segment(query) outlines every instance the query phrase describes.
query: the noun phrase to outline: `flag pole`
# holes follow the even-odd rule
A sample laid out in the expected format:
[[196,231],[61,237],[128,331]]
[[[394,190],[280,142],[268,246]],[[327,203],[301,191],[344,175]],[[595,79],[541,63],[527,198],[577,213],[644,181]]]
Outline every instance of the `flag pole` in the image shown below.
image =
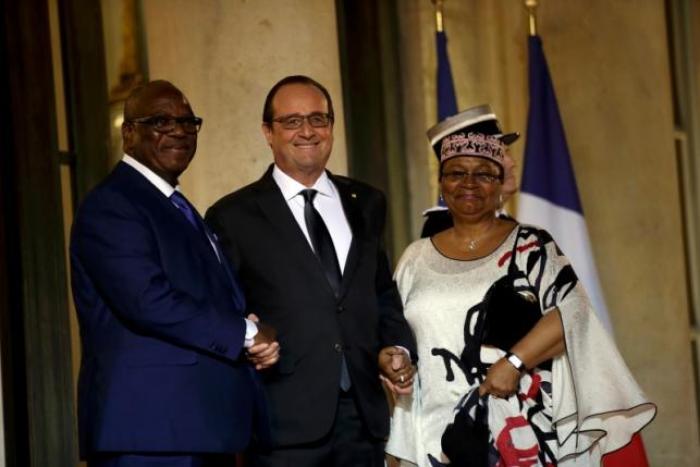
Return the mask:
[[443,32],[443,6],[444,0],[431,0],[435,7],[435,16],[436,32]]
[[538,0],[525,0],[524,3],[528,11],[529,19],[529,36],[537,36],[536,17],[536,11],[538,4]]

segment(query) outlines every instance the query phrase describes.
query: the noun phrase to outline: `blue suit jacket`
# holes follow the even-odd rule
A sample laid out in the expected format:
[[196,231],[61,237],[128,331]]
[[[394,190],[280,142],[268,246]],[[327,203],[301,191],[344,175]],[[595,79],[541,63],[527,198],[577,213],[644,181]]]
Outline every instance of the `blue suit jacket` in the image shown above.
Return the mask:
[[243,450],[251,438],[251,427],[256,420],[264,422],[264,408],[255,373],[241,356],[245,332],[243,296],[229,270],[219,262],[211,245],[160,191],[132,167],[120,162],[110,175],[86,197],[76,216],[71,239],[72,286],[81,330],[82,358],[78,390],[80,446],[83,457],[95,452],[233,452]]

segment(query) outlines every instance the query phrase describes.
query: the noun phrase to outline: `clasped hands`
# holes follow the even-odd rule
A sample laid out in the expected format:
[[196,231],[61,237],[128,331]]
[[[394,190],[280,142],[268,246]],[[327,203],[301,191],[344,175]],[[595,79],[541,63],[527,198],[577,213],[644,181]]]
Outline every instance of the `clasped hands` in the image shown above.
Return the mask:
[[254,366],[256,370],[261,370],[269,368],[279,360],[279,352],[280,348],[279,344],[276,340],[276,330],[270,326],[260,322],[259,318],[254,314],[250,313],[247,318],[255,323],[258,329],[257,333],[253,339],[254,344],[245,351],[248,359]]
[[[396,346],[382,348],[379,354],[380,377],[391,391],[397,394],[410,394],[412,390],[413,379],[415,370],[406,351]],[[256,323],[259,332],[254,336],[254,344],[246,350],[248,360],[254,365],[257,370],[262,370],[270,367],[279,361],[279,344],[276,340],[276,331],[271,327],[261,322],[255,314],[249,314],[247,318]]]
[[380,372],[380,378],[391,391],[398,395],[404,395],[411,394],[415,369],[410,360],[408,353],[402,348],[395,346],[391,346],[380,349],[378,361]]

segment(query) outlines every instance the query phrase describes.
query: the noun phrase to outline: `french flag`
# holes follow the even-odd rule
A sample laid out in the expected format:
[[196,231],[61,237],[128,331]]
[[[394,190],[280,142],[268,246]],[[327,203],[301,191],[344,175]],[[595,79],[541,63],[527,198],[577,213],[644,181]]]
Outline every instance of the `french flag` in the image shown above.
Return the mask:
[[437,73],[436,72],[437,90],[437,102],[438,122],[440,122],[448,117],[455,115],[457,112],[457,102],[449,58],[447,48],[447,36],[444,29],[436,31]]
[[[437,63],[436,76],[437,107],[438,123],[457,113],[457,101],[448,53],[447,43],[448,41],[446,32],[441,21],[437,25],[435,37]],[[447,208],[442,197],[438,196],[436,205],[422,212],[425,219],[421,234],[421,238],[429,237],[453,224],[447,210]],[[439,154],[436,155],[439,163]]]
[[[517,219],[521,222],[537,225],[549,231],[571,263],[588,294],[599,319],[612,335],[612,329],[599,282],[570,156],[556,99],[540,37],[532,34],[529,39],[529,85],[530,99],[523,172]],[[648,463],[641,438],[638,434],[633,437],[632,442],[622,449],[604,456],[603,461],[605,467],[647,467]]]
[[[437,121],[440,122],[449,117],[457,114],[457,101],[448,53],[446,32],[443,30],[436,30],[437,72],[436,76],[437,88],[437,111],[438,117]],[[443,199],[438,196],[438,201],[436,207],[431,209],[443,210],[447,209]]]

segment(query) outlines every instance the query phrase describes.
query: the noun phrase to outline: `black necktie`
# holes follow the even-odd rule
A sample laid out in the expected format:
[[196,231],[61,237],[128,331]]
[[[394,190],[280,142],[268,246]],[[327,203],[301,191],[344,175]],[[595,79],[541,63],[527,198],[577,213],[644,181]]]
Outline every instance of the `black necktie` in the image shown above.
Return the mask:
[[[326,276],[336,296],[339,294],[342,277],[340,268],[332,239],[326,225],[318,212],[313,205],[313,201],[318,191],[312,189],[306,189],[301,191],[305,201],[304,214],[305,221],[314,251],[322,266]],[[347,392],[351,386],[351,382],[344,354],[343,353],[341,363],[340,386],[342,390]]]
[[322,266],[328,281],[336,295],[339,294],[342,277],[336,253],[331,236],[322,218],[313,205],[313,200],[317,193],[315,189],[305,189],[300,192],[305,199],[304,214],[305,221],[314,251]]

